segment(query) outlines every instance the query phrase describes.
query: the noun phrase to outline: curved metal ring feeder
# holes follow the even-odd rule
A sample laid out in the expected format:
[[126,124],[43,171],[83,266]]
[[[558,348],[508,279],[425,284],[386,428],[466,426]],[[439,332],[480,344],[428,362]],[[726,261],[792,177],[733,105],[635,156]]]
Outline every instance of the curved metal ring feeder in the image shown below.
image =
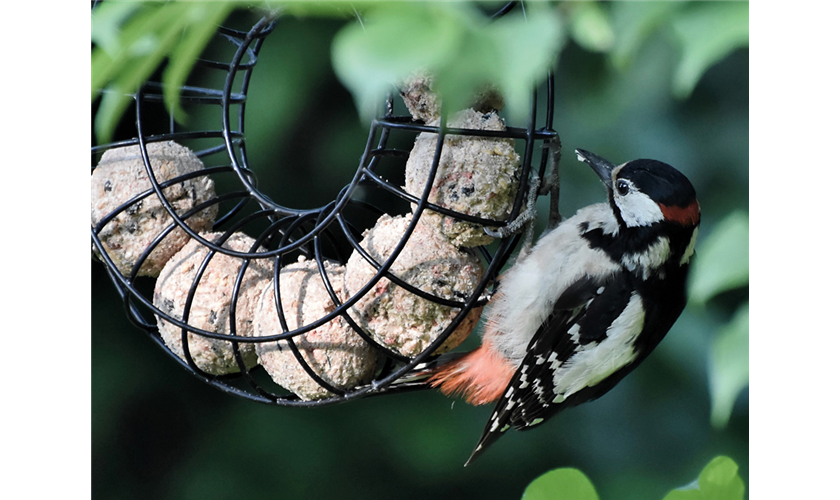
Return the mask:
[[[373,120],[359,167],[350,181],[331,202],[317,209],[299,210],[280,205],[257,188],[257,179],[246,158],[244,120],[247,91],[264,40],[276,26],[274,19],[262,18],[248,32],[221,27],[216,35],[232,43],[236,49],[230,61],[199,60],[199,65],[226,74],[221,89],[184,86],[181,91],[181,100],[191,105],[221,107],[220,128],[176,132],[172,118],[168,132],[154,134],[146,131],[150,109],[163,103],[162,84],[149,82],[134,95],[136,132],[135,138],[92,147],[92,169],[103,151],[117,147],[138,145],[152,188],[121,205],[91,228],[92,244],[103,261],[131,322],[150,336],[174,360],[203,381],[227,393],[258,402],[287,406],[317,406],[343,402],[366,396],[419,389],[390,385],[414,367],[429,359],[457,327],[472,308],[483,304],[481,296],[495,286],[498,274],[520,240],[519,234],[500,240],[493,250],[483,246],[475,249],[485,263],[485,271],[475,291],[463,301],[446,300],[419,290],[388,272],[403,249],[424,210],[430,210],[464,221],[497,228],[512,222],[523,208],[531,177],[541,182],[545,175],[549,152],[542,146],[557,136],[553,129],[554,83],[552,74],[547,76],[544,127],[537,128],[537,95],[534,91],[528,123],[523,127],[509,127],[502,131],[467,130],[425,125],[393,113],[393,96],[387,100],[385,114]],[[210,250],[203,263],[204,267],[215,252],[243,259],[232,293],[230,335],[201,330],[165,313],[154,305],[146,278],[138,278],[139,267],[165,236],[178,227]],[[518,190],[510,217],[505,221],[482,219],[434,205],[428,199],[440,160],[445,135],[461,135],[510,138],[522,145]],[[336,308],[316,322],[290,330],[281,316],[284,334],[261,337],[244,337],[235,333],[236,300],[247,266],[255,259],[273,259],[275,284],[282,264],[300,255],[317,262],[320,276]],[[417,356],[405,357],[381,345],[354,322],[347,311],[383,277],[428,300],[461,310],[441,334]],[[295,347],[294,338],[339,316],[343,317],[358,335],[384,355],[373,382],[348,391],[333,387],[314,372]],[[104,250],[99,234],[109,221],[145,197],[158,197],[174,222],[151,243],[127,276],[123,276]],[[305,372],[333,396],[308,402],[284,390],[267,389],[253,374],[258,368],[246,369],[238,344],[246,343],[273,342],[286,339]],[[422,197],[412,196],[383,176],[377,169],[384,157],[406,162],[410,151],[388,146],[392,132],[414,134],[425,132],[438,134],[435,155]],[[416,205],[407,229],[387,260],[378,265],[360,246],[364,224],[361,213],[377,217],[386,211],[361,193],[372,190],[382,197]],[[212,146],[193,150],[200,159],[227,151],[230,165],[213,166],[163,182],[156,182],[146,146],[156,141],[212,141]],[[162,192],[165,188],[194,177],[233,175],[243,189],[225,192],[179,216]],[[240,373],[216,376],[202,371],[189,354],[188,332],[231,343]],[[379,270],[360,291],[342,302],[323,264],[328,259],[344,263],[354,249]],[[212,231],[224,234],[213,242],[203,238],[185,223],[185,219],[215,203],[221,206]],[[186,362],[167,348],[159,332],[155,317],[162,317],[181,328]],[[220,245],[232,234],[250,224],[258,224],[261,232],[249,252],[233,251]],[[184,317],[188,317],[190,303],[204,268],[200,269],[189,292]],[[493,16],[505,15],[517,2],[511,2]],[[535,147],[539,155],[539,166],[533,169]]]

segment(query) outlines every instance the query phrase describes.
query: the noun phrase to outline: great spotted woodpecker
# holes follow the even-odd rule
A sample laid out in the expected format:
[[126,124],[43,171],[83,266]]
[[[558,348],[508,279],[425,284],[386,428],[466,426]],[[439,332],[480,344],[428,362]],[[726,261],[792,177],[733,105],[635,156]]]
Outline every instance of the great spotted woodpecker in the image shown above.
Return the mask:
[[693,254],[701,214],[693,186],[681,172],[659,160],[639,159],[616,166],[591,152],[576,150],[578,159],[588,164],[602,180],[608,190],[608,202],[587,206],[543,236],[529,252],[501,276],[500,287],[484,311],[487,319],[480,348],[433,369],[428,383],[447,394],[460,394],[474,406],[498,401],[468,464],[510,428],[530,430],[564,409],[600,397],[636,368],[661,341],[685,308],[687,267]]

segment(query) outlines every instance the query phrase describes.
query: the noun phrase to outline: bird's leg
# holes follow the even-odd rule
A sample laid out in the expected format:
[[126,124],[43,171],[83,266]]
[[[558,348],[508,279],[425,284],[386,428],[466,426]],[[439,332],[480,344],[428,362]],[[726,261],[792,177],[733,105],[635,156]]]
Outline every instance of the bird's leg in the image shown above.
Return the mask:
[[537,196],[550,194],[550,206],[548,226],[546,230],[552,229],[559,224],[561,217],[559,213],[559,178],[560,140],[556,137],[542,146],[549,150],[549,161],[545,179],[540,183],[537,176],[531,177],[525,208],[511,223],[497,230],[492,230],[488,228],[484,228],[485,233],[495,238],[504,238],[525,230],[523,246],[520,252],[519,257],[528,254],[533,243],[534,225],[537,214],[536,205]]
[[521,212],[517,218],[507,225],[496,230],[484,228],[485,233],[495,238],[505,238],[514,234],[521,232],[523,227],[527,225],[532,225],[537,215],[536,206],[536,200],[540,187],[537,176],[533,176],[530,180],[530,186],[526,201],[525,209]]

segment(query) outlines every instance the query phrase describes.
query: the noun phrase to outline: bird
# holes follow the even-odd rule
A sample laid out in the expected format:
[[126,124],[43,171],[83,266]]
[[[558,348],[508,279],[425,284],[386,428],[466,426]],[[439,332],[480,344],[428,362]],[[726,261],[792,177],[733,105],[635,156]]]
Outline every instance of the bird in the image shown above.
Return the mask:
[[593,170],[607,189],[607,202],[586,206],[548,231],[500,277],[500,285],[485,308],[485,324],[479,348],[430,368],[426,383],[448,395],[460,395],[473,406],[497,402],[480,438],[465,466],[471,463],[510,428],[529,431],[563,410],[603,396],[642,362],[666,335],[686,306],[686,279],[700,224],[700,209],[692,183],[679,170],[659,160],[639,159],[616,165],[586,150],[576,149],[577,158]]

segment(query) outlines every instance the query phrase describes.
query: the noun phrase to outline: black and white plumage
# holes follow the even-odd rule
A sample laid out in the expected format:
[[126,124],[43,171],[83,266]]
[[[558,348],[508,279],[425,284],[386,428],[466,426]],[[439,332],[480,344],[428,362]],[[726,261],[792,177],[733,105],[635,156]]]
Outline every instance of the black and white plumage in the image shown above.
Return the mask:
[[470,460],[474,459],[511,427],[520,430],[533,428],[564,409],[602,396],[645,359],[666,334],[684,309],[686,276],[696,240],[700,214],[694,190],[687,178],[673,167],[655,160],[636,160],[616,166],[591,153],[577,149],[578,158],[593,169],[608,188],[608,202],[585,207],[542,237],[533,248],[502,276],[500,288],[485,310],[487,321],[480,348],[436,369],[429,382],[447,394],[460,393],[473,405],[498,401]]

